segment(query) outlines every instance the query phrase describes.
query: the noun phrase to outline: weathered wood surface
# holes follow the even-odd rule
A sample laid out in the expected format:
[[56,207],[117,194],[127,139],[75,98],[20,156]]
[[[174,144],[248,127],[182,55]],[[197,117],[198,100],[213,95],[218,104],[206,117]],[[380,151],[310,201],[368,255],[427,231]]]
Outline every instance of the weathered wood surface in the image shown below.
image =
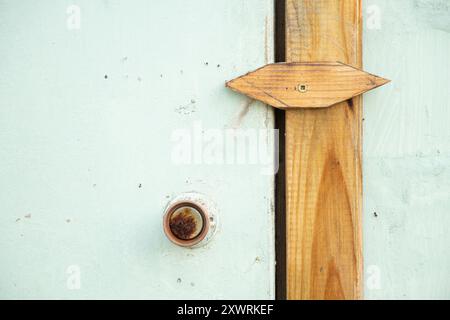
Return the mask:
[[[286,173],[287,187],[286,191],[287,211],[287,299],[361,299],[362,291],[361,200],[362,196],[361,161],[361,124],[362,120],[361,99],[359,96],[329,108],[319,109],[299,109],[286,111]],[[286,15],[286,62],[331,61],[341,61],[361,69],[361,0],[287,0]]]
[[324,108],[349,99],[389,82],[386,79],[373,75],[351,66],[337,62],[311,62],[309,63],[282,63],[270,64],[228,82],[227,87],[270,105],[281,109],[302,108]]

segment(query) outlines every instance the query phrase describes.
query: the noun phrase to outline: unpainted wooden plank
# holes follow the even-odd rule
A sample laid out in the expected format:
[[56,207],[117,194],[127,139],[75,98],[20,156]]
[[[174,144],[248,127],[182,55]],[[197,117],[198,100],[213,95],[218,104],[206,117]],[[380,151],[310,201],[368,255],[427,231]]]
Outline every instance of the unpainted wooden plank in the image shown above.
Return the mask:
[[[362,294],[362,261],[361,218],[362,181],[361,176],[361,131],[362,113],[360,96],[325,109],[299,109],[286,111],[286,151],[287,251],[287,299],[359,299]],[[361,69],[361,0],[287,0],[286,15],[286,54],[287,62],[340,61]]]

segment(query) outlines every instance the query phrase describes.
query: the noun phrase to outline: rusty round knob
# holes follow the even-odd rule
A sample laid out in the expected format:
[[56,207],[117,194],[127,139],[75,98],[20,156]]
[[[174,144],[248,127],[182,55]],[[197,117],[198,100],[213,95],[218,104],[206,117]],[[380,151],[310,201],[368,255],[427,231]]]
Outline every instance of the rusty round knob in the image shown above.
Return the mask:
[[202,213],[200,213],[199,209],[194,207],[192,204],[187,203],[184,205],[182,204],[172,212],[169,218],[169,227],[171,232],[178,238],[182,240],[190,240],[194,239],[199,236],[204,226],[204,218]]
[[195,247],[203,245],[211,238],[214,233],[216,224],[215,217],[214,208],[208,200],[202,195],[194,193],[187,193],[181,195],[170,201],[166,208],[163,220],[163,225],[164,231],[169,240],[180,246],[187,247]]

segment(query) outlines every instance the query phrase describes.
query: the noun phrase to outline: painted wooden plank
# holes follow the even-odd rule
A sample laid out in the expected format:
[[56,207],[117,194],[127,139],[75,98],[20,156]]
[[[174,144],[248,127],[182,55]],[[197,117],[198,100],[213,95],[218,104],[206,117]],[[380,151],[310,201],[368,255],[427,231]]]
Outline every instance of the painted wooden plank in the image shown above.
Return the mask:
[[[361,203],[362,192],[361,165],[361,98],[357,97],[329,108],[314,110],[310,109],[286,110],[286,137],[287,265],[287,299],[361,299],[362,285]],[[286,15],[286,62],[331,61],[341,61],[361,69],[361,0],[287,0]]]
[[279,63],[267,65],[247,74],[227,82],[228,87],[270,105],[281,109],[304,108],[324,108],[349,99],[389,82],[390,81],[374,75],[348,65],[338,62],[311,62],[307,63]]
[[363,149],[364,203],[364,257],[365,283],[364,297],[368,299],[450,299],[450,125],[450,0],[373,0],[363,1],[364,23],[364,68],[387,76],[394,81],[374,94],[369,93],[364,96],[364,145]]
[[[248,99],[223,88],[224,81],[271,61],[273,0],[222,0],[110,1],[76,1],[81,15],[79,30],[71,17],[78,12],[67,3],[50,0],[34,1],[0,1],[0,38],[2,45],[0,67],[0,298],[7,299],[221,299],[273,299],[274,293],[273,175],[261,175],[261,169],[270,168],[269,161],[256,164],[215,164],[206,158],[209,146],[225,140],[223,128],[262,132],[258,147],[267,147],[268,158],[272,160],[273,109],[257,102],[248,108]],[[219,229],[212,241],[202,248],[188,249],[175,246],[164,235],[162,224],[164,209],[170,198],[188,190],[207,194],[218,206]],[[176,147],[184,147],[202,163],[177,162]]]

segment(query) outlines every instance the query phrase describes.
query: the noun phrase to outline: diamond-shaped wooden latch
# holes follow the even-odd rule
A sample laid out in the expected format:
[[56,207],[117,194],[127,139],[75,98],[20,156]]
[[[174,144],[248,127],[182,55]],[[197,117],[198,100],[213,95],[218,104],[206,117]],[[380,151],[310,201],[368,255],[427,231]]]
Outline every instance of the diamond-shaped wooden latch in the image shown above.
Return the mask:
[[312,62],[310,63],[281,63],[269,64],[245,75],[239,77],[226,83],[229,88],[272,106],[280,109],[303,108],[324,108],[349,99],[387,83],[391,81],[339,62]]

